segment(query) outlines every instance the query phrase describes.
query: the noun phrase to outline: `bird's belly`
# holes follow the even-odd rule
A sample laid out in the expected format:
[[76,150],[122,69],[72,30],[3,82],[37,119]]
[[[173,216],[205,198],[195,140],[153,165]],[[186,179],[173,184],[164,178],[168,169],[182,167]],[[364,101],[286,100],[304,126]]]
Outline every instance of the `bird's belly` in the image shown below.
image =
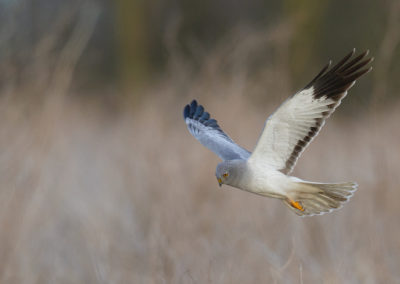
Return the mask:
[[280,198],[285,198],[288,190],[289,190],[292,183],[288,177],[282,173],[278,171],[266,168],[255,167],[251,169],[251,174],[241,188],[247,191],[269,197]]

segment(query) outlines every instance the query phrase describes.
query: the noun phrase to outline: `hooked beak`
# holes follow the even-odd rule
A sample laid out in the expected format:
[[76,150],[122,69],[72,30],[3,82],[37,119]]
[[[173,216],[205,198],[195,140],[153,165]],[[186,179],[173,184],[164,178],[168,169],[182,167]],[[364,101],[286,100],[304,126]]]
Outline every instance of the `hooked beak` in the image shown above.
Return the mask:
[[222,182],[221,178],[217,178],[220,188],[222,186]]

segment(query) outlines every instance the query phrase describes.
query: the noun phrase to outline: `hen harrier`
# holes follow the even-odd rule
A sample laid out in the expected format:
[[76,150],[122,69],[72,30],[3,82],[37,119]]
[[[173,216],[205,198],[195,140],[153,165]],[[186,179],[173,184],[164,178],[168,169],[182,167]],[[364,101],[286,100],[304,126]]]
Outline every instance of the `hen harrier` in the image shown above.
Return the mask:
[[211,119],[208,112],[194,100],[184,108],[183,115],[189,131],[194,137],[220,157],[224,161],[217,165],[216,174],[219,185],[226,184],[250,192],[264,196],[281,199],[292,211],[301,216],[309,216],[323,214],[338,208],[352,196],[357,187],[356,182],[334,183],[320,183],[305,181],[289,175],[293,169],[299,156],[318,133],[325,121],[334,111],[358,78],[372,69],[372,67],[361,69],[374,59],[366,58],[368,50],[351,60],[349,59],[355,54],[355,49],[333,67],[329,69],[331,62],[329,62],[307,86],[288,99],[266,120],[263,131],[255,148],[252,153],[238,145],[226,134],[222,130],[215,119]]

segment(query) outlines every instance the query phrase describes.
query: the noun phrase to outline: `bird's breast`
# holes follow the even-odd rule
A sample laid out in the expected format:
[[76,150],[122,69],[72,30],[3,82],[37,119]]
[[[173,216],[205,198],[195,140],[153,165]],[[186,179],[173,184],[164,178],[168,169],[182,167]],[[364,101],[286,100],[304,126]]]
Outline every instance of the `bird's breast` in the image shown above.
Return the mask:
[[249,163],[247,167],[243,178],[243,182],[240,188],[247,191],[271,197],[281,197],[286,195],[285,193],[288,187],[288,184],[290,181],[288,177],[282,173],[274,169],[267,165],[259,164],[255,164]]

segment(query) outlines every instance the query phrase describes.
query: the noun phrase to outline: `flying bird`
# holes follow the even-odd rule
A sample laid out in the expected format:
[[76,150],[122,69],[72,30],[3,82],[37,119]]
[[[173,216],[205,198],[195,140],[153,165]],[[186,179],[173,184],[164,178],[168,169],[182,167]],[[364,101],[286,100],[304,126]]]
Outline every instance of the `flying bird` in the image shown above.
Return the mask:
[[300,216],[307,216],[320,215],[341,207],[353,194],[356,190],[358,185],[354,182],[334,183],[321,183],[306,181],[290,175],[299,157],[307,146],[319,132],[325,121],[335,110],[357,79],[372,69],[365,66],[371,62],[374,58],[367,58],[368,50],[353,58],[355,48],[331,69],[331,61],[322,69],[314,79],[301,90],[286,100],[266,121],[260,137],[252,153],[237,144],[221,129],[216,120],[211,118],[209,113],[194,100],[184,108],[183,115],[189,131],[199,142],[219,156],[223,161],[216,166],[216,175],[219,185],[226,184],[258,195],[280,199],[295,213]]

